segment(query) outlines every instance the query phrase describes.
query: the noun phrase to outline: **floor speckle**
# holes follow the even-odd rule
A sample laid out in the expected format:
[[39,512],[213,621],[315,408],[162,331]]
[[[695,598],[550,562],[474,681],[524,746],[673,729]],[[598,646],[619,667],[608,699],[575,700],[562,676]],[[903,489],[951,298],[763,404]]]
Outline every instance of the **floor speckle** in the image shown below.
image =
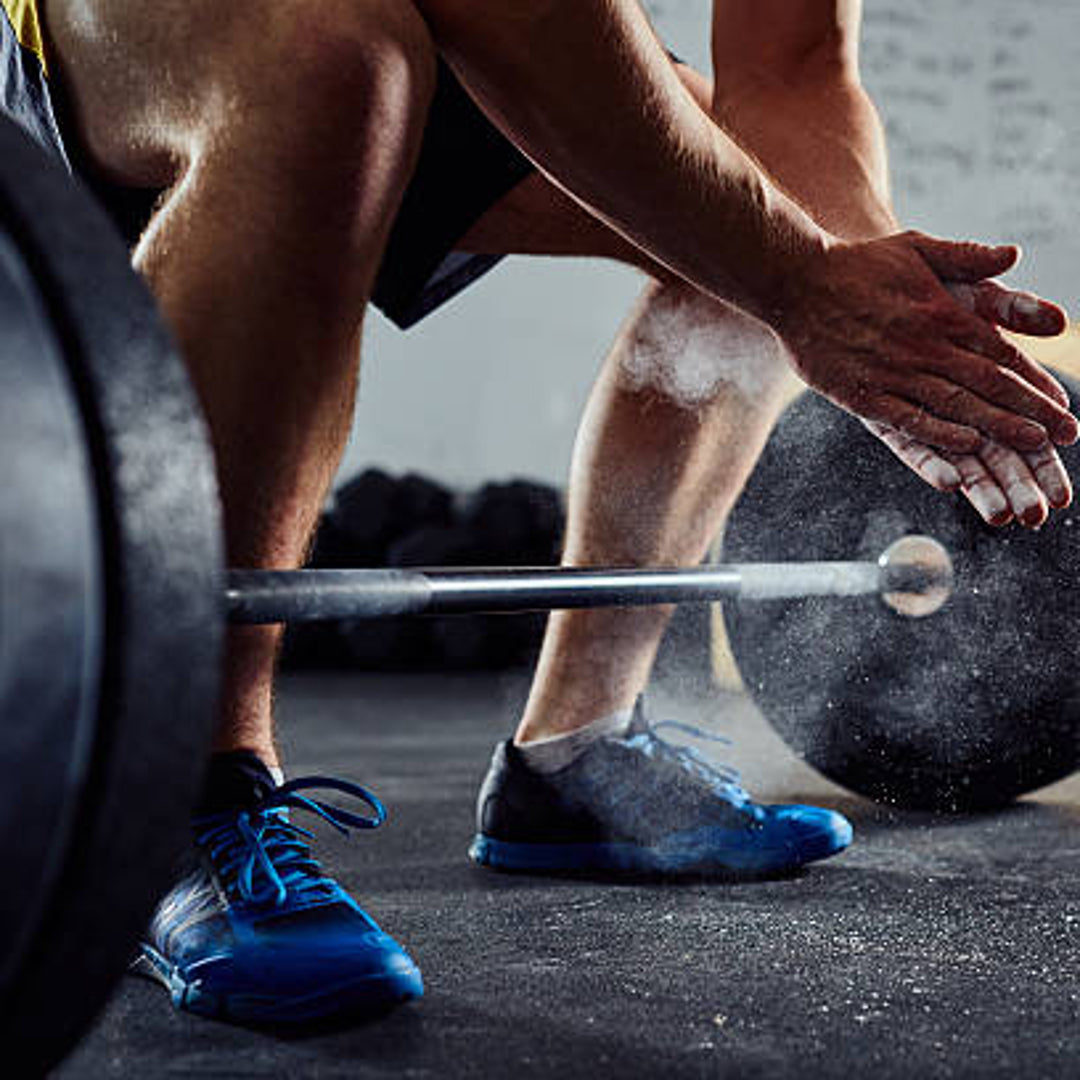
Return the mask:
[[494,875],[471,867],[464,855],[472,830],[472,802],[494,741],[510,731],[527,686],[519,675],[290,677],[281,692],[281,736],[293,776],[316,771],[350,776],[374,788],[392,809],[384,829],[344,840],[320,830],[320,852],[377,919],[412,950],[427,978],[426,999],[359,1026],[298,1036],[247,1031],[176,1014],[155,985],[127,978],[92,1032],[56,1075],[65,1079],[122,1077],[583,1078],[623,1077],[856,1078],[1071,1078],[1080,1075],[1080,886],[1080,780],[1073,778],[1002,812],[970,819],[901,814],[857,798],[828,783],[791,756],[745,699],[676,679],[660,680],[652,710],[733,737],[735,747],[702,747],[738,765],[751,792],[768,801],[817,801],[841,809],[855,822],[856,842],[849,851],[792,879],[743,884],[603,884]]

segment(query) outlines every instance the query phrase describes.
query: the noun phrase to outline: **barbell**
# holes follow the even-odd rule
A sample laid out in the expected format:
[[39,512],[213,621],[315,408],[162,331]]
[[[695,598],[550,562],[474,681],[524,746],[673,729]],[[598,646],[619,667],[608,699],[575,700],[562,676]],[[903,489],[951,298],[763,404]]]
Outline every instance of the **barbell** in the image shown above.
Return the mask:
[[[224,573],[214,461],[196,400],[148,293],[129,267],[128,253],[102,211],[12,123],[0,120],[0,425],[5,473],[0,513],[0,764],[5,780],[0,806],[6,873],[20,887],[0,891],[0,1030],[7,1054],[28,1072],[44,1070],[61,1058],[87,1027],[120,974],[157,897],[167,887],[182,849],[214,722],[225,617],[248,621],[396,614],[405,610],[516,610],[588,603],[652,603],[763,590],[772,578],[758,567],[636,573],[550,570],[455,574],[377,571],[347,575]],[[928,591],[943,585],[939,571],[895,551],[885,562],[786,568],[787,592]]]
[[[839,497],[860,478],[822,489],[794,520],[775,511],[805,481],[784,476],[785,463],[842,452],[883,471],[900,506],[928,497],[918,483],[895,486],[906,471],[861,442],[837,449],[827,441],[839,414],[819,405],[793,454],[783,452],[790,419],[783,421],[728,530],[729,564],[687,569],[538,569],[225,572],[213,457],[197,403],[151,298],[129,266],[128,253],[104,214],[10,122],[0,121],[0,422],[6,472],[0,519],[0,764],[5,778],[0,814],[7,872],[21,887],[0,892],[0,1029],[8,1054],[41,1071],[60,1059],[91,1021],[118,977],[183,848],[214,719],[226,621],[249,622],[707,601],[726,596],[735,650],[753,692],[782,733],[833,777],[892,801],[938,803],[941,790],[962,793],[951,805],[999,802],[1076,764],[1076,717],[1025,730],[1041,767],[1013,770],[1006,785],[987,789],[981,770],[1001,748],[984,738],[974,765],[969,755],[938,762],[923,776],[918,753],[884,783],[862,781],[883,744],[849,738],[842,754],[818,754],[814,723],[841,727],[846,704],[833,687],[852,679],[840,641],[897,637],[897,654],[942,637],[929,629],[961,605],[977,634],[991,617],[975,600],[985,576],[964,549],[956,505],[932,495],[944,518],[906,512],[866,525],[859,500]],[[844,655],[810,705],[782,701],[794,663],[817,670],[832,651]],[[878,672],[855,648],[860,693],[887,703],[898,684],[896,666]],[[844,536],[814,547],[820,519],[847,521]],[[964,552],[953,584],[952,545]],[[814,614],[797,635],[794,615]],[[916,531],[946,539],[944,547]]]

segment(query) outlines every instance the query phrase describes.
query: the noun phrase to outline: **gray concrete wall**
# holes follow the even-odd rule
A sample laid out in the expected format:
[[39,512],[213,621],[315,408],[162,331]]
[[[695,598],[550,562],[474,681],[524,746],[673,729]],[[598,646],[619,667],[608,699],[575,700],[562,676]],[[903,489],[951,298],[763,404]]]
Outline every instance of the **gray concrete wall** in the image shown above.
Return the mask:
[[[885,117],[890,138],[896,199],[905,223],[941,235],[1022,242],[1028,255],[1015,280],[1073,305],[1080,297],[1080,224],[1074,220],[1080,192],[1080,5],[1074,0],[867,0],[863,63],[866,79]],[[518,474],[563,483],[577,416],[606,347],[639,286],[633,272],[599,262],[511,259],[447,308],[404,335],[373,313],[366,334],[361,401],[343,475],[372,463],[395,470],[416,469],[461,486]],[[692,63],[707,65],[709,0],[653,0],[648,6],[669,45]]]

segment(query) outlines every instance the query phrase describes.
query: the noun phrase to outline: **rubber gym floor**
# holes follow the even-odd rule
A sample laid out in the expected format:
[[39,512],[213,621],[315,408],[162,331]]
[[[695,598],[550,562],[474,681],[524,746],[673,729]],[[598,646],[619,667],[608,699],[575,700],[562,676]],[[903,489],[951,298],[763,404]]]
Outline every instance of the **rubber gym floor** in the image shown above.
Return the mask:
[[683,655],[681,663],[668,656],[651,697],[652,716],[683,719],[735,740],[721,755],[741,767],[746,785],[762,800],[819,802],[841,808],[856,824],[856,842],[847,853],[791,878],[758,883],[617,884],[496,875],[466,862],[475,792],[494,742],[509,732],[527,691],[527,674],[293,675],[282,684],[279,727],[291,774],[327,773],[352,777],[376,789],[392,810],[384,828],[345,840],[320,829],[319,853],[382,924],[409,947],[426,976],[426,997],[382,1018],[346,1027],[294,1033],[244,1030],[174,1012],[157,984],[127,977],[93,1030],[55,1075],[65,1079],[121,1077],[579,1078],[628,1077],[786,1078],[1077,1077],[1080,1073],[1080,887],[1080,779],[1074,777],[995,814],[958,819],[898,813],[850,795],[819,777],[790,754],[744,697],[711,688],[702,656]]

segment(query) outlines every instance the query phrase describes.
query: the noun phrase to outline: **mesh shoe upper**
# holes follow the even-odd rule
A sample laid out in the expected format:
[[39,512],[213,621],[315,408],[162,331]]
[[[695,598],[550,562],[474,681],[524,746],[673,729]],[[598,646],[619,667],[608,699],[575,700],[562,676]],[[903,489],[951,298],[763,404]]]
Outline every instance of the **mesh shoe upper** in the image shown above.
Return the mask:
[[[310,777],[257,793],[241,808],[204,814],[193,821],[198,865],[161,901],[143,950],[144,968],[168,983],[178,1006],[244,1020],[306,1020],[367,1005],[377,1007],[423,993],[418,968],[400,945],[382,931],[337,882],[325,875],[309,850],[310,833],[290,822],[292,811],[311,812],[340,830],[377,827],[386,815],[376,797],[356,785],[326,777]],[[373,814],[364,817],[299,794],[314,787],[328,787],[364,801]]]
[[513,869],[558,869],[563,856],[566,869],[756,871],[789,869],[843,849],[851,840],[851,827],[838,813],[811,807],[758,805],[751,800],[732,769],[708,761],[692,747],[675,745],[659,736],[664,726],[707,737],[706,733],[678,724],[648,725],[639,704],[625,738],[599,738],[563,770],[546,776],[531,771],[511,742],[499,744],[478,798],[478,834],[471,853],[478,862]]

